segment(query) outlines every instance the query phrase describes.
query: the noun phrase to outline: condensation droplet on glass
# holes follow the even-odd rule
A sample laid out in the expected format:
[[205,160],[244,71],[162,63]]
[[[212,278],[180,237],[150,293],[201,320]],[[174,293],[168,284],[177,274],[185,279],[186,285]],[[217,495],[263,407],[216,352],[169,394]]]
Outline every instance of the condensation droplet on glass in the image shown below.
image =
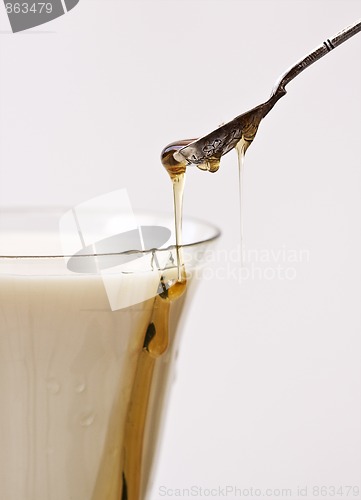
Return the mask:
[[59,382],[56,379],[52,378],[47,381],[47,385],[46,386],[48,391],[52,394],[57,394],[60,392],[61,386]]
[[78,393],[83,393],[85,391],[86,387],[85,383],[80,383],[75,386],[75,391]]
[[81,426],[85,427],[89,427],[94,422],[95,416],[93,412],[89,412],[82,414],[80,418],[80,422]]

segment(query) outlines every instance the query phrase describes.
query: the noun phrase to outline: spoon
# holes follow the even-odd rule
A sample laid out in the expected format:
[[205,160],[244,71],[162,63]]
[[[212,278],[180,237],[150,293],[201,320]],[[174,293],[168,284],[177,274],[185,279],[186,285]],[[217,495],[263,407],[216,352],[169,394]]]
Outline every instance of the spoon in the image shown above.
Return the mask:
[[327,40],[310,53],[287,70],[279,79],[275,85],[270,97],[267,101],[242,114],[208,134],[200,138],[171,144],[164,148],[162,155],[171,153],[176,163],[186,165],[193,164],[202,169],[214,172],[218,170],[221,157],[237,146],[242,140],[245,150],[250,145],[256,134],[260,122],[270,111],[279,99],[286,94],[286,85],[308,67],[361,30],[361,21],[357,21],[336,34],[333,38]]

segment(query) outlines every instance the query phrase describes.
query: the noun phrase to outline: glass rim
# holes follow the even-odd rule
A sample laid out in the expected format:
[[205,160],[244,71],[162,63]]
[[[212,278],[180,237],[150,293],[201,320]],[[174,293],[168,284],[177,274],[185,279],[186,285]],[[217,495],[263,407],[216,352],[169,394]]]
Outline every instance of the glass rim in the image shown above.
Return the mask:
[[[177,248],[176,244],[172,244],[166,247],[139,249],[130,249],[125,251],[104,253],[72,254],[61,254],[51,255],[47,254],[39,255],[28,255],[24,254],[14,255],[0,255],[0,260],[4,261],[37,260],[50,260],[74,258],[83,258],[106,257],[126,255],[146,255],[152,252],[160,252],[174,250]],[[222,233],[220,229],[212,223],[196,217],[187,215],[183,215],[183,223],[194,223],[205,226],[211,231],[211,235],[207,237],[197,239],[189,243],[185,243],[178,246],[178,248],[194,248],[203,244],[210,243],[218,239]],[[2,207],[0,210],[0,217],[2,214],[9,215],[28,214],[32,213],[47,214],[51,213],[60,215],[69,209],[65,207]],[[135,215],[144,216],[163,217],[173,217],[172,212],[153,211],[141,209],[134,211]]]

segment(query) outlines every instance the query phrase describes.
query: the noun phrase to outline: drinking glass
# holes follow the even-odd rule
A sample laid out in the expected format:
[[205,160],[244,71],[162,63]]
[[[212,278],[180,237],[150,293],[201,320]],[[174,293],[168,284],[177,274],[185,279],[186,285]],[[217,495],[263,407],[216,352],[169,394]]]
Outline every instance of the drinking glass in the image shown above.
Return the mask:
[[174,241],[172,216],[148,213],[136,215],[142,232],[131,230],[119,235],[112,229],[114,213],[95,221],[95,225],[107,224],[105,234],[100,227],[101,238],[82,242],[81,249],[65,255],[58,229],[60,210],[21,210],[0,211],[0,498],[8,500],[136,500],[145,498],[156,451],[179,340],[177,330],[197,281],[195,273],[207,260],[220,233],[212,225],[191,219],[184,219],[182,248],[188,284],[177,282],[177,254]]

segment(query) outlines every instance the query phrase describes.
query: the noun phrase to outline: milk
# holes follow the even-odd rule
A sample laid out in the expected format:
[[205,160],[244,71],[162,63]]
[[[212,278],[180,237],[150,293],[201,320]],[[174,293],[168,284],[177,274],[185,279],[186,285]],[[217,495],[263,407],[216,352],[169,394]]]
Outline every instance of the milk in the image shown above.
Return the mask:
[[[10,262],[0,258],[0,387],[1,401],[0,424],[0,498],[6,500],[119,500],[122,487],[123,444],[126,420],[138,358],[143,350],[144,338],[152,313],[154,298],[112,312],[102,277],[98,275],[82,275],[50,270],[55,266],[51,259]],[[149,414],[143,452],[143,478],[141,487],[144,494],[155,446],[163,396],[167,391],[169,378],[167,374],[176,348],[175,331],[186,294],[170,305],[170,343],[166,353],[157,359],[151,386]],[[39,269],[48,267],[46,274],[38,275]],[[146,272],[142,278],[146,287],[148,277]],[[64,267],[64,263],[59,260],[58,268]]]

